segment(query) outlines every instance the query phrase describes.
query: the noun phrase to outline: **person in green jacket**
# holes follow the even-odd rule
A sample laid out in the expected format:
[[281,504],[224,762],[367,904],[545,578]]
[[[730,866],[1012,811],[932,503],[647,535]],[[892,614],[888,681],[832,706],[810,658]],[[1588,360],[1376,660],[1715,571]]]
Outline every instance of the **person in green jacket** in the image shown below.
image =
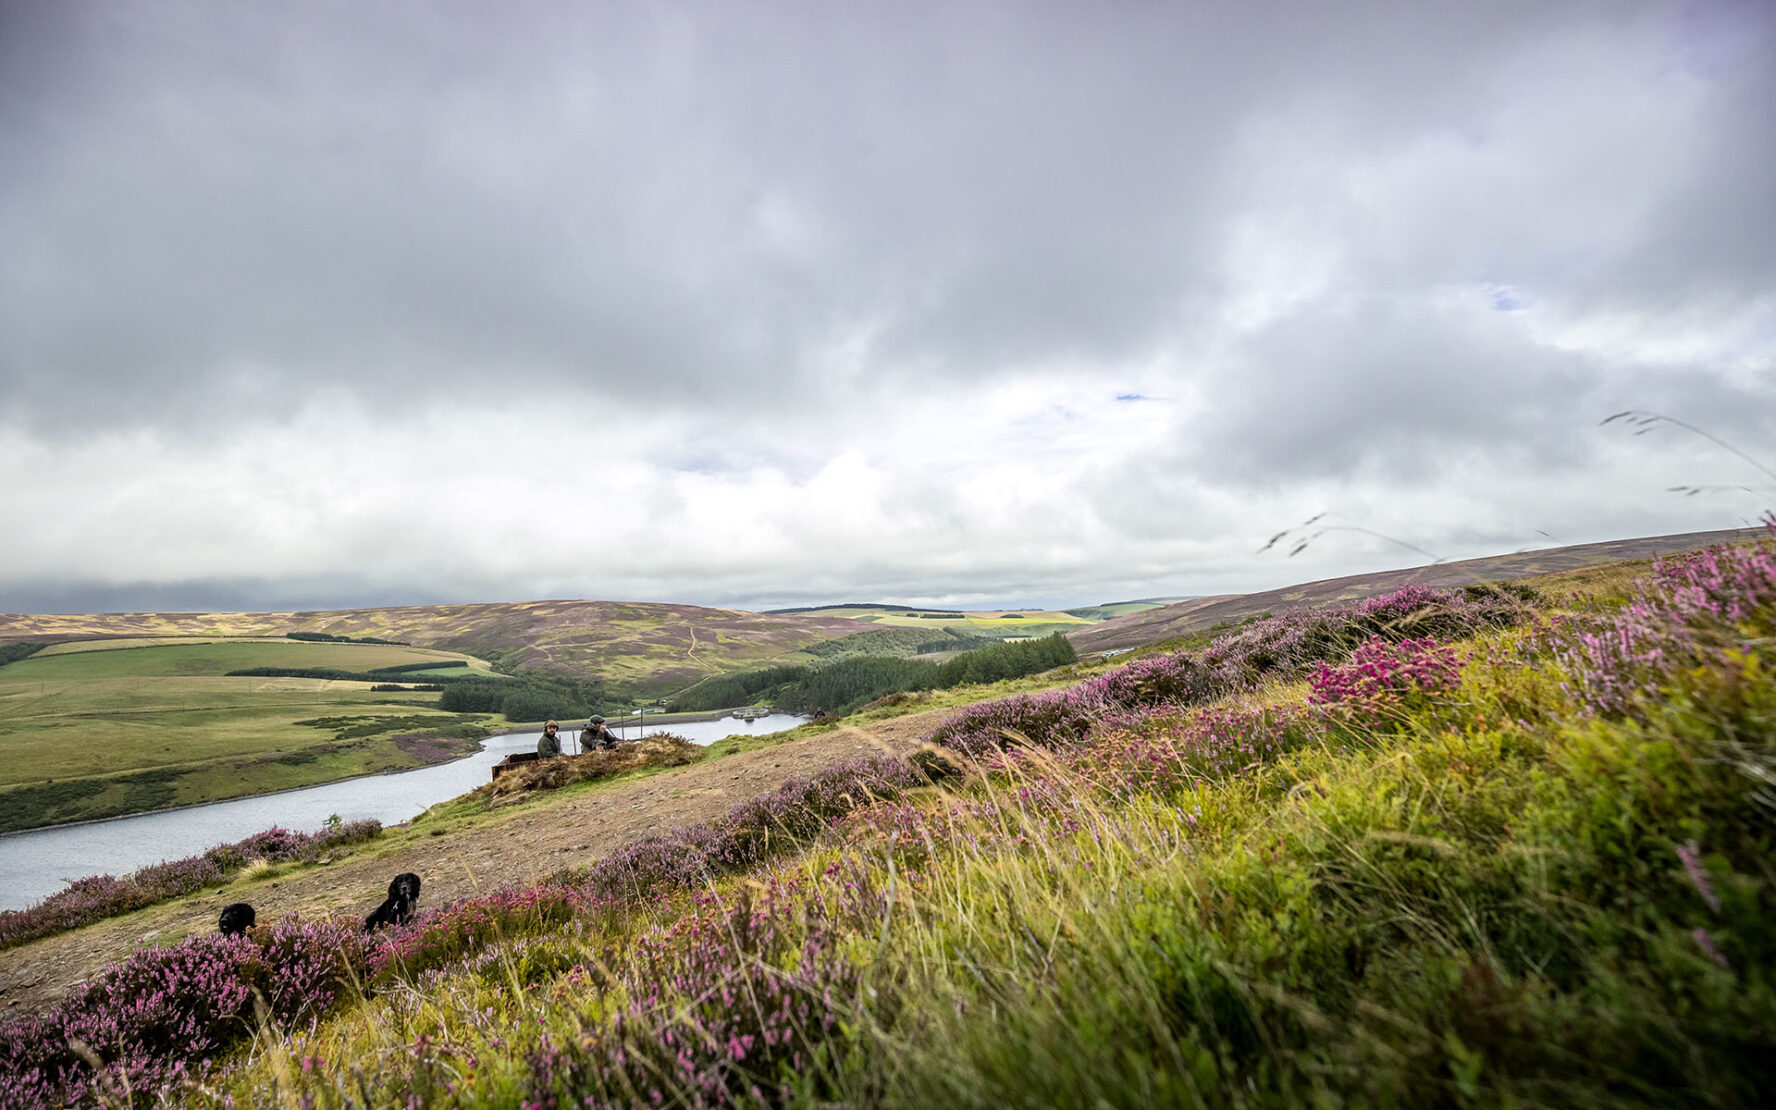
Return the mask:
[[559,726],[557,721],[551,720],[546,723],[544,731],[537,744],[537,756],[544,758],[554,757],[563,754],[558,733]]

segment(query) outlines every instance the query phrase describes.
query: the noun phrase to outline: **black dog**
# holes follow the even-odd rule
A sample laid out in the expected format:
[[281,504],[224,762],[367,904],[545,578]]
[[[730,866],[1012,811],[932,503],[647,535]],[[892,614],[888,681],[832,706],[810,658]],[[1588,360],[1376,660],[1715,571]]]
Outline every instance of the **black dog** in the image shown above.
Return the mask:
[[253,907],[246,903],[235,903],[227,906],[222,910],[218,922],[219,932],[224,935],[240,935],[256,924],[256,914]]
[[415,873],[403,873],[396,876],[388,886],[388,899],[365,919],[366,928],[369,932],[388,925],[404,925],[411,921],[422,883]]

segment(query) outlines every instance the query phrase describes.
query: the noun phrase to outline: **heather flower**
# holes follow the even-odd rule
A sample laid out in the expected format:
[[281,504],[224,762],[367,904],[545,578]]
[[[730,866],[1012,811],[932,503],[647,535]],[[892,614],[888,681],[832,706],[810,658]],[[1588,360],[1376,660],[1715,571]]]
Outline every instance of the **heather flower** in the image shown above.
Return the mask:
[[1303,736],[1298,713],[1286,708],[1256,709],[1229,706],[1199,709],[1181,720],[1174,716],[1145,715],[1126,718],[1070,761],[1073,769],[1117,797],[1143,793],[1164,796],[1203,785],[1208,781],[1238,773],[1297,745]]
[[1353,650],[1349,663],[1319,666],[1310,679],[1312,704],[1338,707],[1343,717],[1373,725],[1399,717],[1403,709],[1415,701],[1422,702],[1425,696],[1449,692],[1460,686],[1460,664],[1453,649],[1431,640],[1405,640],[1395,643],[1373,638]]
[[255,998],[265,998],[267,1019],[282,1026],[322,1015],[345,995],[362,972],[362,925],[351,918],[304,922],[292,917],[248,935],[205,934],[172,947],[142,949],[66,999],[47,1016],[0,1024],[0,1095],[0,1106],[76,1103],[97,1085],[146,1092],[170,1083],[197,1062],[213,1059],[250,1034],[256,1023]]
[[774,882],[756,898],[744,892],[732,903],[700,899],[697,912],[636,939],[623,981],[628,1003],[578,1044],[560,1044],[545,1034],[526,1058],[533,1079],[529,1105],[628,1106],[657,1100],[688,1107],[730,1106],[739,1100],[771,1105],[786,1100],[797,1072],[812,1063],[817,1045],[845,1038],[840,1018],[859,1005],[860,975],[835,949],[838,936],[828,922],[797,919],[809,904],[793,884]]
[[[1011,743],[1030,743],[1054,749],[1087,742],[1127,712],[1199,704],[1255,687],[1266,674],[1301,674],[1317,663],[1340,659],[1367,642],[1396,641],[1418,644],[1516,623],[1525,611],[1521,603],[1498,590],[1451,591],[1413,585],[1370,600],[1321,610],[1300,609],[1265,618],[1220,636],[1200,653],[1179,652],[1142,658],[1072,688],[976,704],[958,711],[929,736],[931,742],[979,759]],[[1411,667],[1441,667],[1428,658],[1414,658]]]
[[275,827],[232,844],[216,846],[197,856],[151,865],[121,879],[107,874],[79,879],[25,911],[0,911],[0,948],[10,947],[178,897],[225,881],[229,874],[256,858],[275,863],[309,861],[337,848],[380,836],[382,824],[374,819],[327,826],[311,835]]
[[986,756],[1011,743],[1031,743],[1046,747],[1058,747],[1083,742],[1089,737],[1095,719],[1106,707],[1098,695],[1099,687],[1076,686],[1068,689],[994,700],[964,707],[930,733],[929,742],[974,758]]
[[1714,890],[1700,858],[1699,848],[1695,840],[1690,840],[1677,847],[1676,851],[1691,881],[1712,911],[1717,914],[1721,912],[1722,904]]
[[1731,971],[1730,962],[1720,950],[1707,930],[1699,927],[1692,931],[1692,937],[1705,954],[1723,970]]
[[1640,705],[1657,696],[1661,684],[1672,671],[1699,663],[1749,636],[1760,637],[1776,633],[1776,546],[1766,543],[1743,547],[1715,547],[1660,564],[1632,602],[1616,612],[1592,619],[1566,622],[1538,636],[1534,647],[1549,652],[1568,677],[1564,689],[1583,712],[1605,718],[1641,717]]

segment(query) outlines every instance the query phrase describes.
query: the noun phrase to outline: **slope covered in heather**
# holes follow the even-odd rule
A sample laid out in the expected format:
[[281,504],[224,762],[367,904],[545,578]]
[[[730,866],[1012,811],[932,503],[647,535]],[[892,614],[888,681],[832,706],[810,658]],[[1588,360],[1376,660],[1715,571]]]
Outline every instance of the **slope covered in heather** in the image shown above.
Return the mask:
[[461,898],[395,931],[367,937],[349,922],[291,918],[242,939],[204,938],[141,953],[43,1017],[0,1029],[8,1104],[137,1096],[205,1105],[955,1105],[1756,1105],[1768,1089],[1776,1046],[1770,782],[1776,781],[1776,541],[1675,559],[1627,586],[1585,596],[1405,588],[1366,602],[1276,615],[1187,650],[1069,672],[1055,688],[981,703],[944,719],[914,758],[868,757],[801,777],[703,823],[667,829],[548,879]]
[[1081,654],[1135,648],[1235,623],[1265,614],[1301,607],[1324,608],[1375,597],[1412,584],[1444,588],[1457,588],[1573,571],[1623,560],[1644,559],[1756,538],[1759,529],[1730,529],[1566,546],[1335,578],[1254,593],[1195,598],[1122,616],[1067,635]]

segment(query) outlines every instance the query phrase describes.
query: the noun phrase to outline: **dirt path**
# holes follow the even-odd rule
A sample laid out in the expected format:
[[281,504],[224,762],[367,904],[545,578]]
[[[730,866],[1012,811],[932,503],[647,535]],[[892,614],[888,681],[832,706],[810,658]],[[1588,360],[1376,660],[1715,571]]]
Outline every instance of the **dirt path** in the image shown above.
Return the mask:
[[423,876],[422,911],[512,881],[534,880],[564,868],[587,864],[648,835],[721,817],[736,803],[768,792],[784,781],[874,751],[901,753],[917,745],[948,711],[938,710],[835,731],[685,767],[543,805],[521,808],[503,821],[379,851],[373,848],[329,865],[269,881],[222,888],[0,952],[0,1018],[43,1010],[74,986],[147,944],[170,942],[212,929],[222,906],[241,899],[253,903],[261,922],[274,921],[292,909],[306,916],[334,913],[364,915],[381,903],[390,877],[408,870]]

